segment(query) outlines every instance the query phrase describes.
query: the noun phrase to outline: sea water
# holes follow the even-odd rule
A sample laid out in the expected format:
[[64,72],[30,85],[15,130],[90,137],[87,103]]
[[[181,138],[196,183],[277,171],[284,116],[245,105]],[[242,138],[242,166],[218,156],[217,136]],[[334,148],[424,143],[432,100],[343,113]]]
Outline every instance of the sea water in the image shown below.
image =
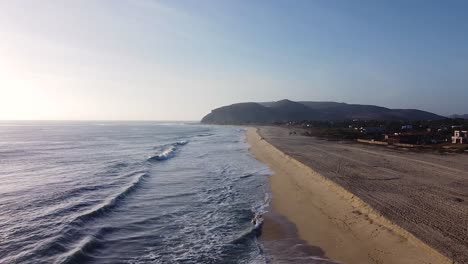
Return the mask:
[[249,154],[243,129],[236,127],[209,126],[194,124],[142,122],[1,122],[0,127],[0,263],[231,263],[261,263],[266,260],[251,221],[254,215],[264,211],[269,202],[267,180],[270,170]]

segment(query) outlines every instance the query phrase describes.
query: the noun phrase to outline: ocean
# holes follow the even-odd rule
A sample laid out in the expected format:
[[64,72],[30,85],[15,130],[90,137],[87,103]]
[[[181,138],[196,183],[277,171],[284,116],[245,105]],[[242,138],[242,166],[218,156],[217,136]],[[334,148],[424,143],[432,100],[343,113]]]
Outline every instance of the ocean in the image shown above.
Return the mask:
[[0,263],[241,263],[264,263],[263,250],[251,221],[254,215],[265,211],[269,202],[267,179],[270,172],[267,166],[259,162],[249,153],[243,129],[238,127],[210,126],[186,123],[138,122],[5,122],[0,122]]

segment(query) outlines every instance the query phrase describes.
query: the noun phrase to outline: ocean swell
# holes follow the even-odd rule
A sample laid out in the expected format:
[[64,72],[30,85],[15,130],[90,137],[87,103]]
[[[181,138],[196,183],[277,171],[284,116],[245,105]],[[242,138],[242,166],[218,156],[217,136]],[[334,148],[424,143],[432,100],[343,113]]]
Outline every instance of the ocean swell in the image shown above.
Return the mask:
[[[147,173],[139,173],[128,186],[124,188],[114,196],[106,200],[102,203],[76,217],[63,227],[60,235],[51,238],[34,249],[35,254],[42,255],[48,255],[52,252],[56,253],[61,252],[63,253],[62,257],[57,260],[56,263],[80,263],[86,256],[86,251],[89,251],[99,243],[101,238],[106,234],[111,232],[115,229],[111,227],[101,228],[93,235],[82,236],[79,231],[81,227],[85,226],[91,221],[96,218],[104,216],[108,212],[116,207],[129,195],[137,189],[148,175]],[[26,254],[17,260],[21,260],[29,258]],[[73,242],[79,239],[79,242],[70,248],[75,243]]]
[[55,263],[59,263],[63,264],[68,263],[82,263],[86,261],[89,257],[89,253],[91,252],[102,243],[103,236],[116,230],[115,228],[109,227],[104,227],[100,229],[95,234],[86,236],[80,241],[78,243],[74,248],[69,251],[65,253],[60,257],[58,259]]
[[91,210],[75,218],[74,222],[78,223],[85,222],[104,213],[109,210],[117,206],[119,202],[123,200],[126,196],[135,191],[142,182],[148,175],[147,173],[142,173],[136,177],[130,184],[119,193],[115,196],[107,200],[96,208],[91,209]]

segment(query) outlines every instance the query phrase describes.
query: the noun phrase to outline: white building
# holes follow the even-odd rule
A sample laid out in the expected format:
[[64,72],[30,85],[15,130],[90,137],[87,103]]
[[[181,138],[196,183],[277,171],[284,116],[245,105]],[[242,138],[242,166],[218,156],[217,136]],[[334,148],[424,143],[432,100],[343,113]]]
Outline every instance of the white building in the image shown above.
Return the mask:
[[468,131],[464,131],[456,130],[454,132],[454,136],[452,136],[452,143],[455,144],[459,144],[468,143]]

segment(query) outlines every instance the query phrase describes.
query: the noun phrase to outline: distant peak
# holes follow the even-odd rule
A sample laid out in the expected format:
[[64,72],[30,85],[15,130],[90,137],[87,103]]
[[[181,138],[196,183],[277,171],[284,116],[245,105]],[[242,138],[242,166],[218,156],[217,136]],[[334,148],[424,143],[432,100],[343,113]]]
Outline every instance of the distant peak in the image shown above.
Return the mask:
[[283,99],[275,102],[280,103],[293,103],[295,102],[288,99]]

